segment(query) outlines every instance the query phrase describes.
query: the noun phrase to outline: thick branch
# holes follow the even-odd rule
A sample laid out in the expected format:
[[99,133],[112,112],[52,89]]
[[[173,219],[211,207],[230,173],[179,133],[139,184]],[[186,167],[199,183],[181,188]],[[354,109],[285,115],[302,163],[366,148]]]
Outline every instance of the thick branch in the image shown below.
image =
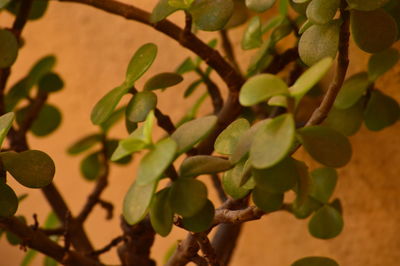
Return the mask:
[[197,233],[193,234],[197,241],[200,247],[200,248],[209,264],[209,265],[214,266],[219,266],[220,264],[217,258],[217,254],[216,254],[214,249],[211,245],[206,233]]

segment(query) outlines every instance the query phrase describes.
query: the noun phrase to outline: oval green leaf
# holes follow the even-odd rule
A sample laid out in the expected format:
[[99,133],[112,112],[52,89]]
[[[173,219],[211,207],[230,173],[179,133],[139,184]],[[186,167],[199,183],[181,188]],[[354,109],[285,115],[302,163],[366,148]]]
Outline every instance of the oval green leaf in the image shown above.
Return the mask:
[[19,48],[19,45],[17,40],[13,33],[7,30],[0,30],[0,69],[10,67],[15,61],[17,57]]
[[139,92],[135,94],[129,102],[126,109],[126,117],[129,121],[137,123],[137,122],[141,122],[145,121],[146,118],[150,111],[154,109],[156,107],[157,103],[157,95],[150,91],[142,91],[144,92]]
[[234,5],[232,0],[195,0],[191,6],[188,11],[191,13],[194,22],[199,29],[206,31],[214,31],[223,29],[226,24],[229,20],[233,13],[234,9]]
[[93,134],[82,138],[70,146],[67,151],[69,155],[75,155],[83,152],[89,149],[98,143],[100,143],[102,139],[101,135],[99,134]]
[[165,188],[156,194],[150,209],[150,219],[153,229],[160,235],[164,237],[169,234],[172,228],[173,222],[173,216],[174,214],[170,205],[169,198],[170,188]]
[[212,226],[214,218],[215,210],[213,203],[209,200],[207,200],[207,201],[203,208],[197,213],[194,216],[190,217],[186,217],[182,219],[183,227],[189,231],[192,232],[198,233],[203,232],[207,230]]
[[255,16],[250,20],[248,25],[244,33],[244,35],[242,39],[241,46],[243,50],[248,50],[256,48],[261,46],[263,42],[262,38],[261,25],[261,20],[259,16]]
[[150,67],[154,61],[156,57],[157,53],[157,46],[152,43],[147,43],[139,48],[135,53],[131,59],[128,66],[126,73],[126,77],[125,82],[127,83],[127,87],[133,86],[134,82],[140,78]]
[[257,186],[256,186],[252,192],[252,198],[256,206],[262,210],[266,212],[273,212],[278,210],[282,207],[283,203],[284,195],[282,194],[276,193],[272,193]]
[[327,203],[332,195],[336,186],[337,180],[338,178],[336,170],[333,168],[324,167],[326,168],[318,168],[311,172],[312,183],[312,187],[310,195],[311,196],[316,199],[322,203]]
[[225,130],[223,130],[217,138],[215,142],[214,147],[215,151],[222,154],[229,155],[233,153],[235,149],[240,137],[250,128],[250,124],[249,123],[246,119],[242,118],[240,118],[231,123]]
[[370,58],[368,64],[368,70],[369,80],[374,81],[392,68],[392,67],[396,65],[396,64],[400,58],[400,53],[395,49],[391,48],[383,51],[379,53],[373,54]]
[[99,157],[99,153],[95,151],[95,153],[90,154],[83,159],[80,165],[80,170],[84,178],[89,181],[93,181],[97,179],[100,175],[102,171],[102,164]]
[[0,217],[9,217],[13,216],[16,212],[18,208],[18,199],[14,191],[6,184],[0,181]]
[[183,161],[179,169],[179,173],[181,177],[190,177],[202,175],[207,174],[211,174],[226,171],[233,167],[229,160],[223,159],[218,157],[203,155],[193,156],[189,157]]
[[321,208],[317,210],[310,220],[308,226],[309,231],[311,235],[317,238],[324,239],[330,239],[335,237],[340,234],[344,226],[343,219],[340,213],[334,208],[328,205],[326,205]]
[[245,2],[247,7],[251,10],[257,12],[263,12],[269,9],[274,5],[275,1],[276,0],[246,0]]
[[157,4],[152,11],[151,15],[150,20],[152,23],[156,23],[166,18],[170,15],[178,10],[179,10],[179,8],[173,7],[168,4],[169,0],[159,0]]
[[367,90],[370,83],[367,72],[362,72],[354,75],[345,81],[335,101],[334,106],[340,109],[346,109],[351,107],[364,95]]
[[170,73],[166,72],[168,73],[161,73],[156,75],[151,78],[145,83],[144,88],[146,90],[152,90],[163,89],[174,86],[178,84],[183,81],[183,77],[180,75],[176,73]]
[[249,193],[249,189],[245,188],[244,186],[240,186],[240,180],[242,179],[243,171],[244,173],[245,160],[242,160],[242,161],[236,164],[234,168],[224,173],[222,180],[222,183],[224,191],[230,196],[234,199],[240,199],[244,197]]
[[331,21],[334,17],[337,11],[340,6],[340,0],[312,0],[308,6],[306,12],[308,18],[312,23],[317,24],[325,24]]
[[64,87],[64,83],[60,76],[58,74],[51,72],[42,77],[39,82],[39,90],[49,93],[59,91]]

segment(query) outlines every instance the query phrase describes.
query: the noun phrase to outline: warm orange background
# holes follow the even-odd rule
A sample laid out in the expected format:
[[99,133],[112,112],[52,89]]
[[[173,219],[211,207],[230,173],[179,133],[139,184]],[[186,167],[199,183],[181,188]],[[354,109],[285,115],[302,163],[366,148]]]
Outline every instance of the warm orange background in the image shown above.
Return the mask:
[[[11,84],[26,74],[33,63],[44,55],[55,53],[58,60],[56,70],[67,82],[63,91],[51,96],[50,102],[58,105],[63,113],[63,124],[55,133],[44,139],[29,138],[32,148],[43,150],[52,156],[58,166],[55,181],[75,215],[79,211],[93,185],[80,177],[79,164],[82,157],[68,157],[65,151],[69,145],[82,136],[96,131],[89,121],[89,115],[92,107],[99,98],[122,81],[127,64],[134,51],[145,42],[153,42],[159,45],[159,55],[154,65],[141,81],[153,74],[165,71],[172,71],[190,53],[183,51],[176,42],[146,26],[111,15],[87,6],[51,1],[49,9],[44,19],[28,24],[23,34],[26,44],[20,53],[11,77]],[[331,256],[344,266],[399,266],[400,254],[400,199],[399,195],[400,189],[400,124],[378,133],[370,132],[364,129],[352,138],[354,154],[351,164],[340,170],[340,180],[336,194],[344,204],[345,230],[338,238],[327,241],[314,239],[308,234],[306,221],[300,221],[285,213],[277,213],[245,225],[232,265],[279,266],[289,265],[298,258],[311,255]],[[137,160],[129,167],[113,167],[111,177],[111,185],[106,189],[103,198],[114,201],[116,217],[111,221],[104,221],[104,211],[97,207],[85,227],[97,248],[103,247],[112,238],[120,234],[118,215],[123,197],[135,175]],[[184,110],[190,106],[190,102],[180,101],[180,96],[193,77],[186,75],[184,84],[167,90],[159,99],[159,108],[168,113],[177,121]],[[19,193],[29,192],[29,198],[22,203],[18,212],[25,215],[32,224],[32,213],[37,213],[42,222],[50,211],[39,190],[26,190],[10,179],[12,187]],[[10,247],[3,238],[0,242],[0,266],[10,266],[19,265],[24,253],[16,247]],[[153,256],[160,263],[166,251],[175,240],[184,238],[185,233],[177,228],[168,238],[158,237],[152,251]],[[395,96],[399,102],[400,69],[399,65],[378,82],[378,87]],[[350,72],[365,70],[367,56],[353,48]],[[141,1],[135,0],[135,5],[150,11],[156,0]],[[102,258],[106,263],[117,264],[118,260],[114,249]],[[11,16],[0,14],[0,26],[10,25]],[[242,29],[232,31],[234,43],[238,48]],[[114,136],[125,137],[126,133],[121,126],[112,132]],[[240,62],[248,63],[248,54],[238,50]],[[173,20],[179,24],[182,20],[181,15],[174,15]],[[216,34],[202,34],[203,39],[209,40]],[[42,258],[38,257],[33,265],[41,265]]]

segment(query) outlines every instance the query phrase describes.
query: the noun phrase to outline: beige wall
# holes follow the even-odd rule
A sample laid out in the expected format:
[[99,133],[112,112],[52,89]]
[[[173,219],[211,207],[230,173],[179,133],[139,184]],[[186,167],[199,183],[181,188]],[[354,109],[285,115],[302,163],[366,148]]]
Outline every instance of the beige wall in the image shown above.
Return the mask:
[[[165,71],[172,71],[187,54],[173,41],[153,30],[137,23],[125,20],[85,6],[51,1],[49,10],[44,19],[28,24],[24,36],[27,45],[22,49],[10,80],[15,81],[28,71],[33,62],[46,54],[53,53],[57,55],[58,61],[56,69],[66,80],[65,90],[52,96],[50,101],[60,107],[64,115],[64,123],[54,134],[44,139],[30,139],[33,148],[44,150],[54,158],[57,166],[57,172],[55,181],[75,214],[79,211],[93,185],[81,179],[78,168],[81,157],[68,157],[65,152],[66,148],[79,137],[95,131],[89,120],[90,110],[99,98],[122,81],[127,63],[134,51],[145,42],[154,42],[159,45],[159,55],[149,74]],[[285,213],[278,213],[265,217],[261,220],[246,224],[237,249],[232,265],[279,266],[288,265],[299,257],[310,255],[321,255],[335,257],[343,266],[396,266],[400,258],[400,199],[398,195],[400,191],[400,124],[376,134],[364,129],[351,139],[354,147],[354,155],[350,165],[341,170],[340,182],[336,195],[342,199],[346,223],[344,231],[339,237],[328,241],[317,240],[308,235],[306,222],[297,220]],[[122,199],[135,174],[136,159],[134,164],[127,167],[116,167],[112,169],[111,184],[104,193],[104,199],[115,201],[117,217],[110,221],[104,221],[104,212],[98,207],[90,217],[86,228],[96,247],[101,247],[120,234],[118,216]],[[160,108],[171,114],[175,122],[190,103],[178,100],[176,94],[182,95],[185,85],[169,89],[160,98]],[[20,205],[19,213],[26,215],[32,224],[32,213],[38,213],[40,222],[44,220],[49,209],[40,192],[29,190],[29,198]],[[0,266],[18,265],[24,253],[17,248],[8,246],[3,238],[0,242]],[[399,100],[400,65],[378,82],[379,87],[392,94]],[[158,238],[151,253],[159,262],[172,242],[184,237],[185,233],[177,228],[168,238]],[[351,55],[354,60],[350,65],[351,73],[365,68],[366,57],[354,50]],[[103,257],[104,261],[111,264],[119,263],[113,250]],[[135,4],[149,10],[156,1],[152,0],[141,1],[135,0]],[[11,17],[1,14],[0,25],[9,25]],[[121,127],[112,134],[122,137],[127,135]],[[13,181],[12,185],[20,193],[27,191]],[[240,51],[240,62],[248,61],[248,55]],[[173,19],[179,23],[183,17],[174,14]],[[240,30],[236,30],[238,37],[233,40],[238,46]],[[211,39],[211,35],[201,34],[205,40]],[[34,265],[41,265],[41,258],[37,258]],[[187,77],[185,84],[190,82],[191,77]]]

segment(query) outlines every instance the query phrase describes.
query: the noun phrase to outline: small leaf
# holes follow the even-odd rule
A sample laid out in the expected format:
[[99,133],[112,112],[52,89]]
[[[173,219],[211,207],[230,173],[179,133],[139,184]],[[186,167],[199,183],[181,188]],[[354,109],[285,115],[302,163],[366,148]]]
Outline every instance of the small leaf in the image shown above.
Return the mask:
[[178,145],[178,155],[184,153],[192,148],[196,144],[208,136],[211,132],[215,126],[217,122],[217,116],[207,116],[205,117],[199,118],[185,123],[178,128],[176,130],[171,136],[172,139],[175,140]]
[[51,55],[49,55],[42,58],[33,66],[28,75],[28,79],[27,84],[28,90],[34,86],[34,85],[38,84],[43,77],[50,72],[55,65],[56,64],[56,60],[55,56]]
[[225,130],[220,133],[215,142],[214,147],[215,151],[222,154],[229,155],[233,153],[236,147],[240,137],[250,128],[250,124],[249,123],[246,119],[242,118],[240,118],[231,123]]
[[245,23],[247,20],[249,16],[248,11],[246,8],[244,1],[240,0],[233,0],[234,6],[234,10],[232,15],[227,23],[226,22],[225,29],[231,29],[239,26]]
[[195,0],[191,6],[188,11],[191,13],[194,22],[199,29],[206,31],[214,31],[218,30],[223,29],[226,24],[232,15],[234,9],[234,5],[232,0]]
[[8,30],[1,30],[0,28],[0,69],[9,67],[15,62],[18,55],[19,46],[18,42],[16,38],[12,32]]
[[251,106],[264,101],[274,96],[278,95],[287,94],[288,92],[288,88],[286,84],[278,77],[274,75],[270,74],[261,74],[256,76],[249,79],[242,87],[240,91],[239,102],[240,100],[241,105],[246,106]]
[[180,176],[185,177],[199,176],[200,175],[217,173],[226,171],[233,167],[229,160],[223,159],[218,157],[203,155],[198,155],[196,156],[192,156],[185,159],[182,163],[180,167],[179,172]]
[[309,66],[313,65],[321,60],[326,57],[335,58],[338,49],[340,25],[336,20],[332,22],[327,24],[321,25],[314,25],[307,29],[302,35],[299,42],[299,54],[302,61]]
[[181,63],[176,70],[176,74],[177,73],[181,75],[182,75],[188,72],[193,71],[196,69],[196,66],[192,59],[189,57],[188,57]]
[[304,201],[300,204],[299,204],[295,201],[292,205],[292,211],[294,215],[297,219],[305,219],[309,217],[312,213],[322,207],[322,205],[320,202],[309,196],[307,196]]
[[353,9],[365,11],[369,11],[378,9],[378,8],[382,7],[390,1],[388,0],[347,0],[347,2],[350,8]]
[[141,221],[145,217],[147,213],[153,198],[158,182],[155,181],[143,186],[139,186],[136,182],[132,184],[124,198],[123,207],[123,215],[126,220],[129,224],[133,225]]
[[152,90],[163,89],[174,86],[178,84],[183,81],[183,77],[181,75],[174,73],[170,73],[166,72],[168,73],[161,73],[156,75],[151,78],[145,83],[144,88],[146,90]]
[[391,48],[383,51],[379,53],[373,54],[370,58],[368,64],[368,70],[369,80],[374,81],[388,71],[394,66],[395,66],[399,59],[400,59],[400,55],[398,51],[395,49]]
[[157,53],[157,46],[152,43],[147,43],[139,48],[135,53],[131,59],[128,66],[126,73],[126,78],[125,82],[127,83],[127,87],[133,86],[134,82],[140,78],[149,68],[155,60]]
[[327,166],[336,168],[341,167],[345,165],[350,161],[352,153],[351,145],[347,138],[341,134],[336,131],[326,127],[322,126],[310,126],[298,130],[298,134],[299,138],[307,152],[317,161]]
[[338,211],[329,205],[325,205],[325,206],[321,208],[314,214],[309,222],[308,226],[310,234],[317,238],[324,239],[328,239],[333,238],[340,234],[344,226],[342,217]]
[[184,98],[186,98],[190,96],[198,87],[200,85],[203,83],[203,80],[201,79],[197,80],[196,80],[191,83],[187,88],[184,93]]
[[176,213],[185,217],[190,217],[194,215],[200,211],[204,207],[207,202],[207,187],[200,181],[196,179],[181,178],[173,182],[171,189],[170,198],[171,205],[173,209]]
[[92,134],[82,138],[69,147],[67,151],[70,155],[75,155],[83,152],[89,149],[98,143],[100,143],[102,138],[100,134]]
[[30,150],[19,153],[9,152],[0,153],[0,156],[3,162],[5,168],[18,182],[27,187],[32,188],[41,188],[49,185],[52,181],[55,174],[55,166],[53,160],[45,153],[41,151],[35,150]]
[[39,90],[49,93],[54,92],[60,91],[64,86],[64,83],[60,76],[58,74],[51,72],[42,77],[39,82]]
[[12,123],[14,119],[14,113],[10,112],[0,116],[0,147],[1,147],[3,142],[9,131],[12,125]]
[[179,8],[173,7],[168,4],[169,0],[159,0],[157,4],[154,8],[151,14],[150,20],[150,22],[155,23],[156,23],[166,18],[170,15],[178,10],[179,10]]
[[247,7],[251,10],[260,13],[265,11],[271,8],[275,2],[275,0],[246,0],[245,2]]
[[89,181],[93,181],[97,179],[100,175],[102,173],[102,169],[103,167],[99,157],[99,152],[95,152],[95,153],[90,154],[83,159],[80,165],[80,170],[84,178]]
[[262,38],[261,25],[261,20],[259,16],[255,16],[250,20],[248,25],[244,33],[244,35],[242,39],[241,46],[243,50],[248,50],[259,47],[261,46],[263,42]]
[[291,149],[295,139],[295,126],[293,118],[291,114],[283,114],[269,121],[257,131],[250,149],[250,160],[253,166],[259,169],[268,168],[273,166],[285,158]]
[[282,207],[283,203],[284,195],[282,194],[276,193],[272,193],[257,186],[256,186],[254,190],[252,192],[252,198],[256,206],[262,210],[266,212],[273,212],[278,210]]
[[235,199],[240,199],[244,197],[249,193],[249,189],[240,186],[240,181],[243,174],[245,162],[245,160],[242,160],[242,161],[236,164],[234,168],[230,170],[225,172],[222,179],[222,183],[224,191],[230,196]]
[[399,105],[392,97],[388,96],[377,90],[375,90],[372,92],[364,114],[364,120],[366,127],[370,130],[374,131],[378,131],[383,129],[396,123],[399,118],[400,114],[400,110]]
[[344,82],[343,86],[338,94],[334,104],[335,107],[341,109],[346,109],[351,107],[364,95],[368,88],[370,84],[370,82],[368,78],[368,74],[366,72],[362,72],[356,74],[352,76]]
[[20,265],[21,266],[29,266],[38,253],[36,250],[30,249],[29,249]]
[[144,156],[139,165],[138,169],[138,173],[136,181],[138,185],[145,185],[151,182],[157,181],[162,176],[164,172],[172,162],[174,158],[177,149],[177,145],[174,140],[167,138],[157,143],[151,151]]
[[[29,20],[36,20],[44,16],[48,6],[48,1],[46,0],[37,0],[32,3],[32,4],[28,17]],[[12,1],[8,7],[7,8],[9,11],[15,15],[19,13],[20,11],[21,2],[19,1]]]
[[18,200],[17,196],[10,186],[2,182],[0,182],[0,217],[9,217],[13,216],[16,212],[18,208]]
[[154,200],[151,206],[150,211],[150,219],[152,226],[157,233],[164,237],[168,235],[172,229],[173,221],[173,216],[174,214],[170,205],[169,198],[170,188],[165,188],[160,191],[155,195]]
[[380,52],[390,47],[395,42],[397,38],[398,30],[396,22],[389,14],[382,9],[376,9],[378,10],[363,12],[365,11],[359,11],[353,10],[351,13],[351,30],[353,38],[358,47],[364,51],[370,53],[375,53]]
[[286,108],[288,107],[288,98],[286,96],[278,95],[279,96],[274,96],[268,100],[268,105],[271,106],[276,106]]
[[272,167],[260,170],[256,169],[253,169],[253,176],[256,183],[256,186],[261,188],[272,193],[282,193],[288,191],[296,185],[298,178],[299,178],[295,161],[289,157]]
[[329,200],[335,189],[337,181],[337,174],[335,168],[330,168],[324,167],[326,168],[318,168],[311,172],[312,184],[312,189],[310,195],[311,196],[316,199],[322,203],[328,203]]
[[215,210],[213,203],[209,200],[207,200],[207,201],[203,208],[197,213],[194,216],[190,217],[186,217],[182,219],[182,221],[184,228],[191,232],[199,233],[205,231],[211,227],[213,223]]
[[118,108],[112,112],[110,116],[103,122],[99,125],[101,128],[103,133],[107,133],[113,126],[123,118],[126,111],[126,107],[125,106],[121,106],[123,107]]
[[149,112],[155,108],[157,104],[157,95],[150,91],[142,91],[144,92],[139,92],[135,94],[129,102],[126,109],[126,117],[129,121],[137,123],[138,122],[143,122],[146,118],[148,116]]
[[313,23],[318,24],[325,24],[331,21],[334,17],[337,11],[340,6],[340,0],[312,0],[308,6],[306,12],[308,19],[310,19]]
[[116,149],[113,153],[111,157],[111,161],[117,161],[135,152],[141,151],[142,150],[149,146],[149,144],[143,134],[143,127],[141,127],[132,132],[126,139],[120,141]]

